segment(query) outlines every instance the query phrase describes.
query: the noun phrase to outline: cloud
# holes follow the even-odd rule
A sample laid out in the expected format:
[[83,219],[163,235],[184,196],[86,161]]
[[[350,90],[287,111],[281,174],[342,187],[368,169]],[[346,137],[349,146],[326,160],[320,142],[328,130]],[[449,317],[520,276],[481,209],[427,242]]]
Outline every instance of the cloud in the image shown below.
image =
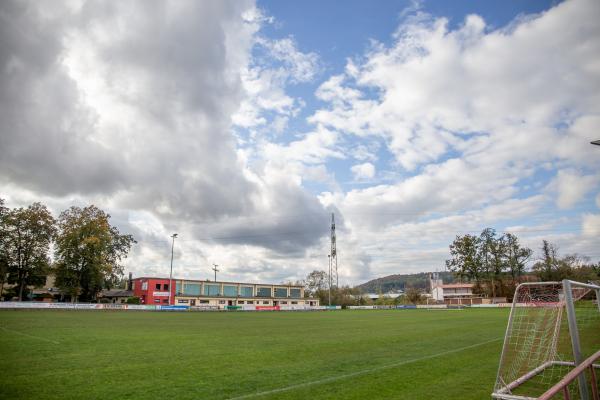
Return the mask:
[[[296,41],[291,37],[279,39],[272,39],[262,36],[255,36],[252,46],[253,52],[258,55],[242,70],[241,77],[245,96],[238,111],[232,117],[233,123],[239,127],[246,128],[256,128],[262,126],[267,126],[277,133],[281,133],[282,118],[287,118],[297,115],[304,105],[304,100],[289,96],[286,91],[287,86],[312,81],[321,69],[318,55],[312,52],[304,53],[298,49]],[[273,113],[277,116],[269,127],[269,113]]]
[[[591,252],[595,248],[596,214],[552,216],[575,206],[587,207],[597,194],[600,165],[596,147],[588,144],[600,127],[600,27],[596,21],[600,6],[595,0],[574,0],[561,3],[543,13],[518,19],[498,30],[476,15],[467,16],[458,28],[451,29],[447,19],[431,17],[417,1],[402,14],[400,24],[387,43],[374,42],[366,52],[349,59],[343,72],[326,70],[327,61],[292,36],[269,37],[262,28],[275,20],[250,1],[161,2],[155,1],[57,3],[3,2],[0,8],[0,182],[10,205],[22,205],[41,199],[57,213],[71,204],[95,204],[109,210],[122,231],[133,232],[139,241],[127,263],[134,273],[163,274],[170,262],[170,234],[177,231],[175,274],[208,279],[212,262],[221,265],[223,279],[279,281],[304,277],[311,269],[326,269],[330,212],[337,215],[341,281],[357,283],[381,274],[435,269],[441,267],[454,234],[476,233],[488,225],[513,230],[533,247],[543,238],[556,240],[564,251]],[[337,182],[350,169],[355,182]],[[299,95],[316,86],[314,99]]]
[[[133,1],[115,3],[83,2],[71,7],[66,4],[42,5],[35,2],[3,2],[0,27],[4,45],[0,49],[0,181],[40,195],[51,195],[68,205],[70,196],[80,195],[83,201],[100,200],[100,206],[110,205],[111,211],[124,210],[150,214],[160,222],[165,232],[178,231],[201,238],[208,236],[196,226],[206,225],[219,227],[211,231],[218,237],[245,237],[252,228],[245,223],[246,216],[259,216],[267,221],[257,232],[256,238],[235,241],[265,246],[275,252],[302,254],[306,246],[317,243],[326,230],[313,229],[300,240],[294,241],[274,234],[290,230],[309,230],[311,218],[283,222],[273,217],[270,207],[280,207],[284,214],[325,214],[324,208],[298,184],[276,175],[251,171],[240,156],[231,123],[248,97],[252,97],[261,110],[273,110],[290,117],[299,103],[283,93],[283,84],[311,80],[316,70],[316,54],[298,52],[292,39],[262,40],[257,35],[265,19],[252,2]],[[254,61],[251,53],[258,42],[282,66],[269,69]],[[245,73],[256,74],[256,79],[281,92],[281,96],[265,96],[261,90],[249,94],[248,77]],[[141,239],[152,239],[152,233],[140,230]]]
[[591,238],[595,238],[597,239],[600,235],[600,214],[584,214],[582,221],[582,233],[586,236]]
[[351,170],[354,176],[354,179],[360,181],[360,180],[371,179],[375,176],[375,166],[368,162],[361,164],[357,164],[351,167]]
[[571,169],[557,171],[558,172],[555,179],[549,184],[550,188],[556,189],[557,195],[556,202],[559,208],[565,209],[572,207],[584,198],[585,195],[590,191],[594,189],[600,180],[600,176],[596,175],[581,175],[578,171]]
[[[330,104],[316,111],[310,118],[311,122],[351,136],[383,138],[396,163],[408,173],[397,183],[350,191],[344,198],[342,207],[384,209],[399,208],[418,215],[426,211],[457,211],[509,198],[519,192],[521,182],[532,176],[545,161],[578,168],[589,178],[600,164],[584,136],[600,129],[596,115],[600,99],[600,70],[596,68],[600,46],[600,28],[593,17],[600,11],[597,2],[581,0],[563,3],[538,16],[517,21],[508,28],[492,31],[480,17],[471,14],[457,30],[450,30],[446,18],[435,19],[422,13],[416,18],[409,18],[397,30],[392,46],[376,43],[361,62],[349,61],[346,74],[334,76],[321,85],[315,95]],[[559,39],[551,41],[543,39],[558,31],[562,32]],[[582,23],[575,27],[569,22],[574,18]],[[543,64],[549,57],[551,65]]]
[[[393,272],[393,268],[426,268],[418,258],[433,255],[429,265],[443,265],[443,257],[436,251],[446,248],[453,235],[499,224],[509,216],[524,220],[548,237],[554,236],[577,249],[589,252],[593,248],[587,240],[576,246],[575,234],[554,235],[555,226],[535,227],[536,214],[552,205],[544,189],[548,176],[557,175],[551,186],[558,195],[559,207],[571,207],[584,199],[587,192],[597,189],[600,160],[589,142],[600,127],[597,115],[600,102],[600,70],[598,66],[600,27],[596,22],[600,7],[596,1],[567,1],[541,14],[516,20],[507,27],[494,30],[479,16],[469,15],[458,29],[451,30],[446,19],[432,17],[422,12],[405,19],[396,32],[392,44],[375,43],[363,57],[348,61],[346,71],[327,80],[316,90],[316,96],[328,104],[314,112],[308,121],[340,133],[338,140],[382,141],[394,158],[391,167],[399,173],[390,183],[322,195],[323,203],[337,204],[368,254],[386,254],[385,249],[393,248],[396,255],[389,254],[387,272]],[[446,244],[427,252],[425,240],[442,237]],[[402,249],[396,244],[410,242],[412,236],[420,239],[409,249]],[[562,32],[557,40],[547,41],[556,32]],[[572,19],[581,21],[576,28],[571,23]],[[428,229],[429,225],[441,230],[437,233]]]

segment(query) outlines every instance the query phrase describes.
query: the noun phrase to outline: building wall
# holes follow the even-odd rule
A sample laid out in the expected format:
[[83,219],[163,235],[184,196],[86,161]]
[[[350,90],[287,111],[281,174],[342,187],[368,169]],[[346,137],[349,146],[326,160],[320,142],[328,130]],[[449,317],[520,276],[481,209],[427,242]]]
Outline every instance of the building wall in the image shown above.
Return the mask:
[[265,306],[284,305],[319,305],[317,299],[304,299],[304,288],[300,286],[272,285],[268,284],[249,284],[233,282],[222,282],[173,279],[173,285],[169,285],[169,279],[161,278],[141,277],[132,280],[134,296],[140,297],[142,304],[157,305],[168,304],[170,291],[172,298],[171,304],[178,305],[203,305],[220,306],[250,304]]
[[444,299],[444,289],[438,286],[439,287],[434,287],[432,291],[432,298],[436,300],[437,301],[443,301]]
[[221,297],[215,298],[198,296],[200,297],[180,296],[175,296],[175,305],[201,306],[205,305],[222,307],[231,306],[254,305],[261,306],[288,305],[315,305],[319,305],[318,299],[302,299],[280,298],[273,298],[269,299],[263,298],[245,298]]
[[[133,280],[133,291],[135,296],[140,298],[142,304],[155,305],[165,305],[169,304],[169,295],[174,296],[175,293],[170,284],[169,279],[159,278],[138,278]],[[176,281],[173,280],[173,287]]]

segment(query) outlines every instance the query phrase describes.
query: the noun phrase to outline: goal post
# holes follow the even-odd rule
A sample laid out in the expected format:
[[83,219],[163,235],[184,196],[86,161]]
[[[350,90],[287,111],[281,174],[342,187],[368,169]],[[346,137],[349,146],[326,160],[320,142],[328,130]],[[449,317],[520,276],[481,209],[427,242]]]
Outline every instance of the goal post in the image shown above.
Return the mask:
[[[559,282],[529,282],[520,284],[516,289],[509,317],[492,398],[506,400],[535,399],[552,387],[577,366],[600,349],[600,286],[567,280]],[[571,384],[571,393],[577,393],[579,399],[589,399],[589,386],[599,384],[591,381],[591,374],[581,374],[576,381]],[[600,365],[593,365],[599,369]]]

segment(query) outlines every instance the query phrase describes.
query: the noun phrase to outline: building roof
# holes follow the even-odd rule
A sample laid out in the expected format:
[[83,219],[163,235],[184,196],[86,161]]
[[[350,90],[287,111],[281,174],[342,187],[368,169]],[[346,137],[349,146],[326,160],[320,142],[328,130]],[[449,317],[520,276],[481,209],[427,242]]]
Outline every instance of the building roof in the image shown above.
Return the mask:
[[129,297],[133,296],[133,291],[126,290],[122,289],[113,289],[111,290],[103,290],[100,294],[101,297]]
[[445,289],[456,288],[473,288],[474,286],[474,284],[470,283],[456,283],[452,284],[444,284],[437,286]]
[[[177,278],[173,277],[172,280],[175,281],[196,282],[200,283],[223,284],[231,284],[238,285],[236,284],[244,285],[271,286],[300,288],[305,287],[302,285],[292,285],[280,283],[250,283],[242,282],[220,281],[216,281],[205,279],[206,280],[197,279]],[[142,277],[132,278],[133,281],[138,280],[148,280],[152,279],[155,280],[169,280],[169,278],[157,277]]]

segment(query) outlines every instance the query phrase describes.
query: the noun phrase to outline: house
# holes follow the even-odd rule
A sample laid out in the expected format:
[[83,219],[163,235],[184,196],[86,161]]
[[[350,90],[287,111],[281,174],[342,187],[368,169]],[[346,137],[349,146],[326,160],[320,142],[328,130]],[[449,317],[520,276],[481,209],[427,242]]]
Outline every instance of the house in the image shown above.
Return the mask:
[[474,298],[482,299],[480,298],[482,297],[473,295],[473,290],[474,284],[470,283],[464,283],[442,284],[438,284],[432,288],[432,298],[437,301],[449,304],[468,304],[481,303],[481,301],[472,302]]
[[118,304],[126,303],[128,298],[133,296],[133,290],[117,289],[113,289],[109,290],[102,290],[98,296],[99,302],[103,299],[109,300],[110,303],[120,303]]

